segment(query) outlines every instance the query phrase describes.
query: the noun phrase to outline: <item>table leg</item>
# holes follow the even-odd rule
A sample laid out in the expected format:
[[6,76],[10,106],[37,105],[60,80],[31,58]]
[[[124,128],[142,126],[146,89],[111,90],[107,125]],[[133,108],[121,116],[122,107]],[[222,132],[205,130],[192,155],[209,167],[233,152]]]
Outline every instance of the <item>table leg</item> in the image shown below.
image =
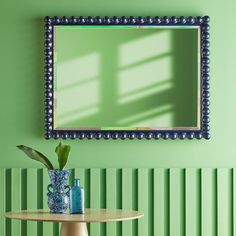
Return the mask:
[[87,226],[86,223],[67,222],[63,222],[61,225],[61,227],[60,236],[88,236]]

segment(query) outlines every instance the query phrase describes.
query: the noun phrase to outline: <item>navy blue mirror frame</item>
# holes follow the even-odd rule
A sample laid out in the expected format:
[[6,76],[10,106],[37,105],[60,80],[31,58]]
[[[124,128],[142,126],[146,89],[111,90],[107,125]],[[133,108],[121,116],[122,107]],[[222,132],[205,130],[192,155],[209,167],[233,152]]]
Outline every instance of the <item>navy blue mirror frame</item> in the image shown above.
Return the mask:
[[[199,17],[201,16],[193,17],[174,17],[137,17],[102,17],[73,17],[50,17],[48,16],[44,18],[45,24],[45,139],[52,139],[50,138],[59,139],[59,138],[66,139],[111,139],[175,139],[203,139],[210,139],[209,114],[210,113],[209,106],[210,103],[209,98],[210,95],[209,90],[210,85],[209,82],[210,77],[209,73],[210,69],[209,64],[210,60],[209,57],[210,53],[209,48],[210,44],[209,39],[210,36],[209,31],[210,27],[209,24],[210,20],[209,16]],[[58,25],[133,25],[178,26],[199,26],[200,28],[201,71],[200,92],[201,96],[200,101],[201,111],[200,118],[201,118],[199,130],[132,130],[134,131],[126,130],[80,130],[60,130],[54,129],[54,112],[53,69],[53,50],[54,46],[53,44],[54,26]]]

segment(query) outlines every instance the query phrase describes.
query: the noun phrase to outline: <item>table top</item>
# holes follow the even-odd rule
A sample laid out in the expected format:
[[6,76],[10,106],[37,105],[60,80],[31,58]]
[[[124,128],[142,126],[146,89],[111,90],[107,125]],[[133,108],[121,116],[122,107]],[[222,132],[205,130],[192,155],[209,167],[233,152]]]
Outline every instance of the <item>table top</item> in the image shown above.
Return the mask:
[[118,209],[85,209],[85,214],[71,214],[67,213],[63,214],[53,214],[48,212],[50,211],[46,210],[26,210],[10,212],[5,213],[5,216],[8,218],[14,219],[34,221],[51,222],[105,222],[124,221],[128,220],[137,219],[143,217],[143,213],[136,211],[130,211]]

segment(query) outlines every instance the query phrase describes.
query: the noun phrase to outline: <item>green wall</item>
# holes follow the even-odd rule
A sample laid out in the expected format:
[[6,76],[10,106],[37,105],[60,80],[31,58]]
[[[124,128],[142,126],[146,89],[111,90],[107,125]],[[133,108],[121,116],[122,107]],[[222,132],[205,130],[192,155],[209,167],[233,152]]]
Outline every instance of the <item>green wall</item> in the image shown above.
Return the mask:
[[150,15],[209,15],[211,19],[211,131],[212,138],[208,141],[202,140],[155,141],[137,140],[124,141],[70,140],[66,142],[73,146],[69,166],[80,167],[154,167],[216,167],[235,166],[236,162],[235,133],[235,120],[236,110],[234,104],[236,97],[235,90],[236,84],[235,61],[236,49],[235,45],[236,39],[236,33],[234,24],[236,4],[234,0],[217,1],[209,0],[186,0],[158,1],[150,0],[140,1],[128,0],[113,1],[103,0],[99,1],[51,0],[32,1],[26,0],[17,1],[13,0],[1,2],[1,41],[0,45],[1,71],[1,111],[0,118],[1,126],[0,167],[40,167],[37,163],[28,160],[14,147],[18,144],[25,144],[39,149],[56,160],[54,151],[57,141],[43,139],[43,128],[44,124],[43,117],[43,98],[44,94],[43,87],[43,16],[48,15],[102,15],[119,15],[141,15],[145,16]]
[[133,130],[142,127],[198,127],[198,108],[198,94],[197,90],[199,82],[198,77],[198,39],[199,29],[178,27],[169,29],[150,26],[139,28],[135,26],[104,26],[89,27],[83,26],[57,26],[55,30],[54,65],[56,78],[54,83],[55,95],[54,124],[57,129],[63,128],[86,127],[98,127],[98,129],[114,130],[118,129]]

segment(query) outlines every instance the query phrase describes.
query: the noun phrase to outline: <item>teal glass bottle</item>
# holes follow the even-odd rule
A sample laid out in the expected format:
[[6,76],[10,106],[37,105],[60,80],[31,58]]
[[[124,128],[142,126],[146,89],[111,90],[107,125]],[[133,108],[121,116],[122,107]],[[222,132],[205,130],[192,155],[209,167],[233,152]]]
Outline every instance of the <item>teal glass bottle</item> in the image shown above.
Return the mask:
[[71,189],[70,194],[70,213],[73,214],[83,214],[84,212],[84,190],[81,186],[80,188],[80,179],[74,179],[74,185]]

